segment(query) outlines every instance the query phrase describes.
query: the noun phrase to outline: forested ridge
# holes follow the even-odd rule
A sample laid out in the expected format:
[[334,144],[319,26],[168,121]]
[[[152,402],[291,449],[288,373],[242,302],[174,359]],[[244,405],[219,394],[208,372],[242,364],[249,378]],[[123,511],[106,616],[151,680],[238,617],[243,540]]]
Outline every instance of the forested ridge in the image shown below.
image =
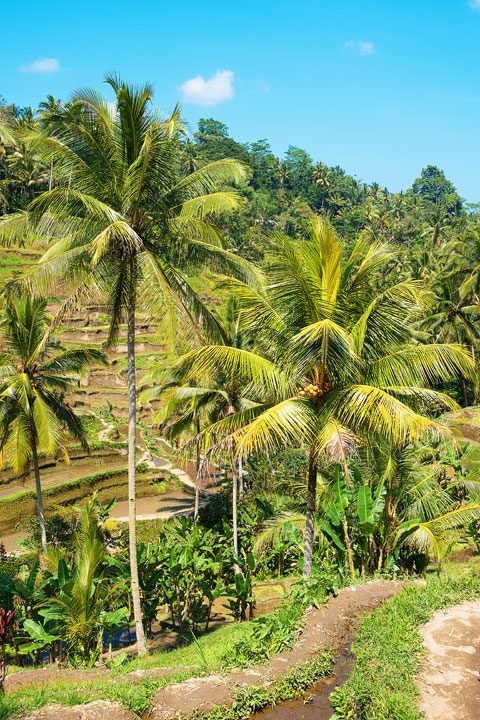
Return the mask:
[[[274,155],[266,138],[243,144],[231,137],[225,124],[212,118],[202,118],[192,135],[186,127],[182,139],[182,151],[178,159],[183,174],[187,175],[208,162],[232,158],[245,163],[251,170],[251,176],[241,191],[248,202],[242,210],[230,217],[226,225],[230,244],[247,257],[261,256],[264,234],[276,229],[295,237],[300,237],[312,212],[326,214],[345,239],[351,240],[364,230],[372,238],[396,242],[409,247],[418,243],[428,253],[432,246],[439,246],[454,236],[463,240],[465,231],[474,229],[478,223],[477,206],[465,204],[455,187],[434,164],[423,169],[410,187],[399,193],[392,193],[378,183],[367,184],[348,174],[339,166],[330,167],[321,161],[316,161],[302,148],[290,146],[282,159]],[[0,168],[2,214],[24,208],[35,195],[49,187],[51,170],[36,157],[33,150],[23,144],[17,147],[3,145]],[[3,104],[2,114],[20,130],[40,125],[58,101],[50,97],[35,110]],[[418,258],[415,270],[427,264],[425,255]]]

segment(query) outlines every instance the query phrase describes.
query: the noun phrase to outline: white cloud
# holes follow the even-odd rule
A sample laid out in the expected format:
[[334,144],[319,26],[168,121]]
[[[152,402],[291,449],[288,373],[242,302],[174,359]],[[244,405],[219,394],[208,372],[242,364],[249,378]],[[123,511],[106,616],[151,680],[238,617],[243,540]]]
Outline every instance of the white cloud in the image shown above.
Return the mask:
[[344,47],[356,54],[364,56],[373,54],[375,51],[375,45],[372,41],[356,40],[350,40],[344,43]]
[[479,10],[480,12],[480,0],[470,0],[469,4],[472,9]]
[[58,59],[54,58],[45,58],[41,59],[38,59],[34,61],[27,65],[20,67],[20,72],[25,73],[35,73],[37,74],[59,72],[60,68],[60,64]]
[[234,90],[233,86],[234,78],[234,73],[229,70],[218,71],[211,77],[206,80],[200,75],[187,80],[181,85],[180,90],[185,101],[194,104],[207,106],[211,106],[234,97]]

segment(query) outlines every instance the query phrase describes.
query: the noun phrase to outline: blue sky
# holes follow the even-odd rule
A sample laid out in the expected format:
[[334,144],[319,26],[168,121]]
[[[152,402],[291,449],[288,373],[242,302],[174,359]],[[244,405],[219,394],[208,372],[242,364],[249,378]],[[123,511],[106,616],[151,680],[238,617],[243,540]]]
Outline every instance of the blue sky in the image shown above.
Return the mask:
[[227,124],[233,137],[243,142],[268,137],[276,154],[282,154],[290,144],[306,148],[315,159],[340,166],[367,182],[377,181],[395,191],[409,186],[422,167],[431,162],[442,167],[468,201],[480,201],[480,0],[361,0],[231,1],[189,0],[173,3],[162,0],[80,0],[76,3],[56,0],[3,0],[2,17],[5,29],[0,46],[0,95],[21,105],[35,105],[48,93],[64,99],[78,86],[100,87],[104,72],[114,69],[131,82],[153,82],[158,106],[167,111],[179,98],[193,132],[200,116],[214,116]]

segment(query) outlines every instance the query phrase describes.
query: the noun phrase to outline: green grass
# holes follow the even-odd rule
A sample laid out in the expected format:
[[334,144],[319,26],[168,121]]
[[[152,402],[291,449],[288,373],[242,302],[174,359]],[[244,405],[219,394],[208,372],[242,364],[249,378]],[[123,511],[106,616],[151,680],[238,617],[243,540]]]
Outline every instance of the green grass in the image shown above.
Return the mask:
[[2,285],[13,277],[24,271],[27,267],[35,262],[35,259],[30,257],[3,250],[0,259],[0,282]]
[[366,618],[358,632],[354,647],[356,658],[352,673],[348,681],[331,698],[336,720],[419,720],[422,716],[416,705],[418,694],[415,678],[421,667],[424,654],[420,629],[437,610],[480,597],[480,566],[475,560],[467,564],[447,566],[439,579],[432,574],[425,584],[418,584],[407,587],[394,598]]
[[104,425],[99,418],[92,414],[82,414],[78,416],[80,419],[85,432],[90,442],[93,440],[98,442],[98,434],[104,429]]
[[[69,480],[49,488],[44,489],[43,496],[48,498],[69,490],[86,487],[94,487],[98,482],[126,474],[127,466],[123,468],[114,469],[107,471],[102,471],[90,474],[77,479]],[[32,499],[36,499],[36,493],[35,489],[25,489],[4,496],[0,498],[0,505],[7,505],[12,503],[16,503],[21,500]],[[147,466],[139,465],[136,470],[143,475],[147,470]]]
[[137,520],[137,539],[138,543],[143,543],[147,544],[148,542],[155,543],[157,540],[159,535],[163,528],[165,521],[158,519],[154,520]]
[[[0,698],[0,720],[4,720],[14,715],[23,715],[46,704],[58,704],[71,705],[87,703],[97,699],[117,700],[139,715],[148,707],[151,699],[157,690],[167,685],[192,677],[217,671],[222,668],[222,657],[226,646],[241,639],[250,629],[250,623],[228,623],[200,637],[196,642],[168,651],[158,652],[143,658],[134,660],[124,665],[114,673],[115,678],[101,678],[97,681],[82,682],[81,686],[63,681],[44,688],[25,688]],[[179,668],[178,672],[174,672],[163,678],[143,680],[135,684],[122,681],[122,675],[133,670],[156,667],[169,668]]]
[[327,651],[312,660],[305,663],[299,667],[292,668],[281,678],[268,687],[263,686],[242,688],[236,692],[232,705],[228,707],[218,706],[208,713],[197,713],[193,716],[199,720],[246,720],[255,713],[265,708],[274,706],[279,702],[291,700],[297,697],[311,685],[316,680],[329,674],[333,665],[333,654]]
[[[153,365],[157,364],[161,360],[165,360],[166,373],[171,364],[167,357],[166,353],[160,352],[150,352],[145,354],[138,353],[136,357],[136,366],[137,370],[151,370]],[[115,363],[113,366],[116,371],[119,372],[127,369],[127,364],[128,360],[126,356],[119,355],[118,359],[115,357]],[[153,362],[151,359],[152,357],[156,359]]]
[[[438,609],[480,596],[480,566],[477,561],[463,565],[448,566],[439,580],[434,574],[423,584],[417,583],[406,588],[393,599],[367,617],[359,631],[355,645],[356,661],[350,680],[334,695],[336,720],[417,720],[421,717],[415,706],[417,694],[415,680],[423,655],[419,628]],[[84,682],[79,686],[63,681],[45,688],[25,688],[0,698],[0,720],[17,715],[24,715],[45,704],[80,704],[99,699],[117,700],[130,710],[140,715],[147,709],[156,691],[165,686],[188,678],[220,671],[225,668],[225,649],[249,640],[255,626],[255,621],[251,623],[227,623],[188,644],[170,651],[157,652],[143,658],[132,660],[113,672],[113,677]],[[231,708],[216,708],[202,720],[242,720],[261,708],[298,696],[317,678],[330,672],[333,657],[327,652],[302,666],[289,671],[269,688],[246,688],[237,693]],[[136,669],[168,668],[172,670],[164,677],[144,679],[134,684],[121,681],[125,674]]]

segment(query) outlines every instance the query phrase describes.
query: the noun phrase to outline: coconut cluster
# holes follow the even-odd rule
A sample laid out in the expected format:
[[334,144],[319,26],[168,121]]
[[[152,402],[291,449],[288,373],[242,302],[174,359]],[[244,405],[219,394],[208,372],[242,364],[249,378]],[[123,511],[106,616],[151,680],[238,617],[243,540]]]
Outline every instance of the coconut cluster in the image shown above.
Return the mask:
[[298,394],[303,397],[307,397],[310,399],[314,399],[323,395],[321,387],[317,384],[310,384],[299,390]]

